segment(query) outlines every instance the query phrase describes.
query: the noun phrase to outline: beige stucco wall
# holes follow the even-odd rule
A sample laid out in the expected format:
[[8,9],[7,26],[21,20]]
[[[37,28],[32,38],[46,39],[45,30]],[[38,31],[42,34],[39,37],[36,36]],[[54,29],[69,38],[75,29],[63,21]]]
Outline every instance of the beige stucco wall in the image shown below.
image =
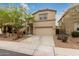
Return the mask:
[[34,15],[35,19],[34,17],[35,21],[40,21],[39,18],[39,14],[49,13],[48,14],[48,20],[55,20],[55,12],[51,11],[41,11],[43,12],[39,12],[35,14]]
[[[54,35],[55,33],[55,16],[56,12],[54,11],[41,11],[43,12],[39,12],[35,14],[34,15],[35,19],[34,17],[35,21],[33,25],[34,29],[33,27],[33,33],[36,35]],[[41,20],[40,22],[39,18],[39,14],[45,14],[43,13],[48,13],[48,16],[46,20]]]
[[34,25],[36,27],[40,26],[38,27],[49,26],[54,26],[52,27],[56,26],[54,24],[55,21],[43,21],[41,22],[35,22]]

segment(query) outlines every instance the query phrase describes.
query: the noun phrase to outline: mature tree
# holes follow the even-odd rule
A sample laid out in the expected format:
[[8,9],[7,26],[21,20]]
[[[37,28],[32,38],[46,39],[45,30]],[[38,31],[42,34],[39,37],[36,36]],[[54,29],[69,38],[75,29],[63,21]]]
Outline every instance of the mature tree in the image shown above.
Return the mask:
[[35,20],[33,18],[35,17],[31,16],[33,15],[29,13],[25,10],[27,9],[21,6],[19,7],[13,6],[15,5],[11,6],[10,5],[7,7],[1,6],[5,8],[0,8],[0,27],[3,27],[4,24],[10,24],[19,29],[20,28],[24,27],[24,26],[28,27],[30,22],[33,22]]

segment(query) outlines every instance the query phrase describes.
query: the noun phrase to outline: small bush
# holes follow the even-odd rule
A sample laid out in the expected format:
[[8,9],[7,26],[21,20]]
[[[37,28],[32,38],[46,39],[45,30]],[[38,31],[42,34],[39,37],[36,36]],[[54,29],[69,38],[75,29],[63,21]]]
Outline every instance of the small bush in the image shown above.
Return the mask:
[[72,35],[71,33],[72,37],[79,37],[79,32],[74,31],[73,33],[72,31]]

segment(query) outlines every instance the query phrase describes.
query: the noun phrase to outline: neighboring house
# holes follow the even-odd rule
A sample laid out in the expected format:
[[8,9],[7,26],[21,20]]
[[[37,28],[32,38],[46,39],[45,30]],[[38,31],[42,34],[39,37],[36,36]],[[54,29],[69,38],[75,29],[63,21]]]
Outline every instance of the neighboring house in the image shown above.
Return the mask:
[[58,22],[61,30],[65,31],[67,34],[70,34],[74,31],[79,31],[79,5],[75,5],[77,6],[74,6],[68,9],[61,18]]
[[54,35],[55,33],[55,22],[56,18],[55,20],[56,10],[50,9],[41,9],[43,10],[39,10],[33,14],[34,16],[35,21],[33,25],[33,34],[38,35]]

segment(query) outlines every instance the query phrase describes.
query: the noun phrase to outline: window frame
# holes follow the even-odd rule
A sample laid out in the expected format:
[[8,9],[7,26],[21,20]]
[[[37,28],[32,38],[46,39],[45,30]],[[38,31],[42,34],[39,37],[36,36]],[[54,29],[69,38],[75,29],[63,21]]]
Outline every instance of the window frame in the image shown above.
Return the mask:
[[48,13],[42,13],[44,14],[39,14],[39,20],[43,21],[41,20],[47,20],[48,18]]

